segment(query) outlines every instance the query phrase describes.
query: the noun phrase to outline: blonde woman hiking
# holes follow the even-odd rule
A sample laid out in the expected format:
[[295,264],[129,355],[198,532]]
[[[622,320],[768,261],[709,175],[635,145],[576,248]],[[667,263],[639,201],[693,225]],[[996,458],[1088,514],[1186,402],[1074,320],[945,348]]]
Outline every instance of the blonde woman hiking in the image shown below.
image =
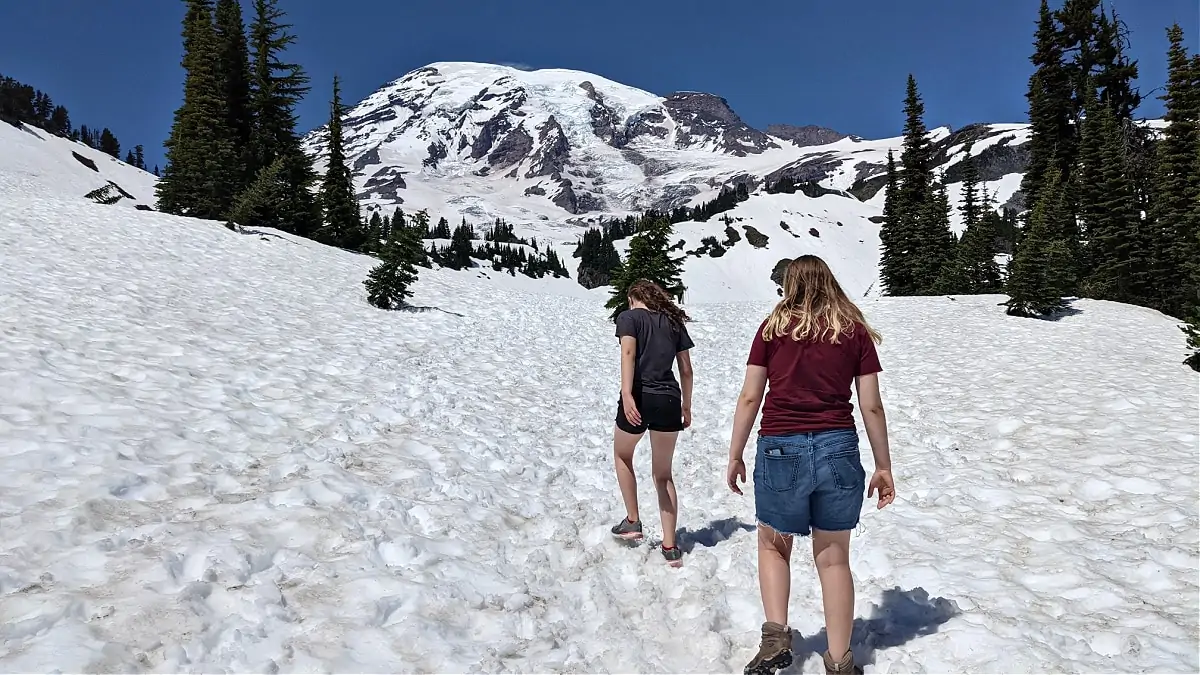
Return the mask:
[[868,482],[860,458],[858,437],[852,415],[851,383],[855,388],[876,466],[867,495],[878,493],[877,509],[892,503],[895,497],[885,415],[879,392],[878,374],[882,369],[874,346],[881,336],[868,325],[858,307],[845,294],[824,260],[807,254],[792,261],[785,270],[782,299],[759,328],[751,345],[744,384],[736,406],[727,473],[728,488],[742,495],[738,482],[747,480],[743,453],[761,403],[762,415],[753,476],[758,536],[758,564],[760,588],[765,614],[760,649],[743,671],[748,675],[767,675],[792,664],[791,631],[788,625],[791,556],[794,537],[812,535],[814,559],[821,586],[828,645],[823,657],[826,673],[862,673],[850,649],[855,591],[849,565],[850,532],[857,526]]
[[[656,489],[663,532],[662,553],[669,565],[677,567],[682,563],[682,552],[676,544],[678,501],[672,475],[673,454],[679,432],[691,425],[692,369],[689,352],[694,345],[684,325],[690,318],[657,283],[642,279],[633,283],[627,292],[630,307],[616,318],[616,333],[621,349],[621,396],[616,409],[614,436],[614,458],[617,477],[627,513],[626,518],[612,528],[613,535],[628,540],[642,539],[642,528],[638,508],[636,479],[633,469],[634,451],[643,434],[649,431],[652,455],[652,475]],[[677,363],[681,382],[676,381],[672,368]]]

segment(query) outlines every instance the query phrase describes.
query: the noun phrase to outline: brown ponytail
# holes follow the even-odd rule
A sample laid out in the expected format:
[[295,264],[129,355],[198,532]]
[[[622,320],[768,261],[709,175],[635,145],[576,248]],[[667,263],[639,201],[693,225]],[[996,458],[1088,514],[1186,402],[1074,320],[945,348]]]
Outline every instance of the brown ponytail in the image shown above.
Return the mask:
[[676,305],[670,296],[660,285],[647,279],[638,279],[628,288],[627,295],[630,300],[636,300],[644,303],[649,310],[665,314],[676,327],[681,327],[684,322],[692,321],[683,309]]

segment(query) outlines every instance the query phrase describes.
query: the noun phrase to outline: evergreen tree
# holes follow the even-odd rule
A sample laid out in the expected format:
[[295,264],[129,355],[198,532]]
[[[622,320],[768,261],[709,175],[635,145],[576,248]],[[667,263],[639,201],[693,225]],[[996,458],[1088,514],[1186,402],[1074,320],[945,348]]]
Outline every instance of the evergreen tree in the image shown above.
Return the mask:
[[417,262],[423,251],[423,246],[415,228],[409,227],[394,227],[381,252],[381,262],[369,272],[368,278],[364,282],[370,304],[381,309],[397,309],[406,306],[408,298],[412,296],[411,287],[418,278]]
[[1157,234],[1158,254],[1155,261],[1158,303],[1164,312],[1183,317],[1197,294],[1195,275],[1200,271],[1187,269],[1200,260],[1200,220],[1196,205],[1200,197],[1200,69],[1194,59],[1189,58],[1181,28],[1176,24],[1166,31],[1170,44],[1168,52],[1168,80],[1162,97],[1166,111],[1164,118],[1167,123],[1157,150],[1157,176],[1150,216]]
[[922,242],[914,261],[916,268],[916,277],[921,285],[920,294],[962,294],[967,292],[968,281],[965,274],[965,264],[958,258],[957,239],[950,226],[950,204],[944,182],[939,182],[934,192],[934,197],[927,205],[922,217],[923,235],[927,240]]
[[345,111],[341,103],[339,78],[335,75],[333,83],[333,93],[328,131],[328,166],[320,187],[319,198],[324,217],[324,225],[316,236],[323,243],[350,249],[357,249],[366,242],[366,235],[363,229],[360,207],[355,195],[350,168],[347,166],[344,152],[341,119]]
[[473,242],[475,235],[473,228],[464,221],[453,231],[450,242],[445,252],[444,265],[452,269],[467,269],[473,266],[472,257],[474,250]]
[[1187,337],[1187,346],[1191,354],[1185,359],[1184,363],[1198,372],[1200,372],[1200,303],[1197,303],[1194,307],[1192,312],[1189,316],[1187,322],[1181,328]]
[[1041,191],[1034,204],[1025,235],[1010,265],[1006,289],[1009,297],[1006,303],[1008,314],[1019,316],[1043,316],[1057,312],[1065,307],[1056,273],[1055,257],[1062,257],[1063,241],[1054,237],[1053,233],[1062,230],[1061,223],[1067,216],[1063,208],[1063,193],[1060,173],[1052,168],[1044,177]]
[[167,166],[156,187],[159,210],[168,213],[213,219],[225,218],[229,213],[235,196],[237,167],[235,150],[230,136],[217,61],[217,44],[212,22],[211,0],[189,0],[183,29],[185,82],[183,103],[176,112],[169,138],[165,141]]
[[147,169],[144,158],[144,149],[142,145],[136,145],[133,150],[134,166],[144,171]]
[[1099,192],[1102,201],[1093,208],[1093,221],[1090,225],[1089,258],[1093,264],[1087,283],[1088,294],[1095,298],[1134,303],[1147,301],[1151,291],[1149,237],[1145,236],[1144,228],[1133,197],[1123,139],[1111,108],[1099,104],[1097,112],[1098,123],[1091,127],[1100,135],[1102,169],[1097,176],[1103,180]]
[[1035,39],[1035,50],[1030,59],[1036,69],[1030,78],[1027,95],[1030,125],[1029,160],[1020,186],[1028,206],[1040,194],[1044,175],[1052,170],[1069,171],[1070,146],[1073,139],[1073,131],[1071,126],[1072,94],[1071,80],[1064,62],[1063,39],[1046,0],[1041,1]]
[[127,150],[126,156],[124,160],[125,163],[131,166],[136,166],[136,161],[133,154],[132,150]]
[[310,236],[321,224],[321,211],[310,188],[315,179],[311,158],[303,152],[296,129],[297,119],[293,109],[308,91],[308,79],[300,66],[282,61],[282,52],[296,40],[287,30],[291,26],[281,23],[283,12],[277,8],[277,0],[254,0],[254,17],[249,30],[253,57],[251,88],[251,109],[253,121],[250,134],[251,172],[256,173],[278,161],[277,176],[282,182],[281,201],[275,205],[275,212],[270,225],[301,236]]
[[253,121],[250,100],[251,92],[250,83],[251,79],[249,49],[239,0],[217,0],[215,12],[215,29],[219,59],[219,71],[222,81],[222,89],[226,106],[228,125],[239,161],[240,180],[237,189],[242,191],[253,179],[249,141]]
[[409,220],[407,227],[413,231],[413,235],[418,243],[418,248],[415,259],[416,264],[425,267],[431,267],[430,259],[427,251],[424,247],[423,239],[427,236],[429,229],[429,216],[427,210],[423,209],[413,215]]
[[631,239],[627,258],[612,274],[613,293],[605,306],[612,310],[611,317],[614,321],[619,314],[628,308],[627,290],[636,280],[644,278],[655,282],[678,300],[686,289],[681,282],[682,259],[672,258],[669,251],[673,229],[668,218],[656,217],[642,224],[640,231]]
[[963,292],[975,294],[995,292],[999,290],[999,267],[995,260],[995,223],[994,212],[987,207],[989,201],[986,195],[976,195],[979,188],[979,177],[975,160],[970,154],[970,144],[968,144],[963,166],[962,180],[963,184],[961,210],[964,226],[963,236],[956,249],[956,263],[962,271]]
[[54,108],[51,114],[50,128],[51,132],[59,135],[66,136],[70,135],[73,130],[67,109],[60,105]]
[[153,172],[156,177],[161,177],[161,173],[158,165],[156,164],[154,167]]
[[906,118],[903,139],[903,149],[900,159],[900,200],[897,206],[901,220],[915,221],[920,213],[933,198],[932,148],[927,137],[927,129],[923,121],[924,105],[917,88],[916,80],[910,73],[907,82],[904,110]]
[[367,227],[367,240],[364,250],[369,253],[373,253],[380,250],[384,241],[383,232],[383,219],[378,211],[372,211]]
[[884,221],[881,225],[879,235],[881,243],[880,272],[883,290],[886,294],[895,296],[912,294],[911,270],[905,257],[909,242],[905,239],[905,221],[901,218],[899,202],[903,199],[899,192],[899,182],[893,152],[889,149],[887,157],[887,179],[883,212]]
[[120,159],[120,145],[116,137],[108,128],[104,128],[101,133],[99,140],[99,150],[117,159]]

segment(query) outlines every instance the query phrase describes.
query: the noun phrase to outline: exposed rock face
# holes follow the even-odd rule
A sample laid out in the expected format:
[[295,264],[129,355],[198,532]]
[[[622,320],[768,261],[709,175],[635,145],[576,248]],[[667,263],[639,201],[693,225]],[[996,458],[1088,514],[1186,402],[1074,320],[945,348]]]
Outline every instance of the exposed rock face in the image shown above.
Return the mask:
[[507,168],[516,164],[525,159],[533,149],[533,139],[524,129],[522,125],[508,133],[492,150],[488,155],[487,159],[489,166],[498,170]]
[[356,158],[353,163],[353,168],[355,172],[361,172],[369,166],[381,164],[381,159],[379,154],[378,147],[375,147]]
[[392,166],[384,166],[367,180],[362,191],[357,194],[358,199],[367,199],[377,195],[381,198],[391,200],[396,200],[396,204],[404,202],[397,191],[407,188],[402,169]]
[[625,145],[625,138],[621,115],[615,110],[608,106],[603,96],[590,81],[584,81],[579,85],[594,103],[589,112],[593,133],[606,143],[619,149]]
[[779,147],[769,136],[745,124],[729,106],[725,99],[711,94],[694,92],[678,92],[668,96],[662,104],[680,128],[676,142],[677,146],[692,145],[697,137],[714,142],[720,150],[740,157],[749,154],[758,154],[769,148]]
[[561,126],[552,114],[539,129],[538,148],[533,156],[530,168],[525,174],[526,178],[551,175],[560,173],[564,170],[570,154],[570,145]]
[[841,156],[833,152],[825,152],[811,155],[786,165],[766,175],[764,179],[767,184],[774,183],[785,177],[789,178],[796,183],[814,182],[824,180],[831,176],[841,167],[844,160]]
[[766,129],[767,134],[787,140],[797,147],[805,147],[823,145],[836,142],[850,136],[827,128],[814,125],[797,126],[786,124],[771,124]]
[[444,142],[436,141],[429,144],[427,149],[428,155],[423,161],[423,165],[429,167],[436,168],[441,160],[447,158],[447,149]]

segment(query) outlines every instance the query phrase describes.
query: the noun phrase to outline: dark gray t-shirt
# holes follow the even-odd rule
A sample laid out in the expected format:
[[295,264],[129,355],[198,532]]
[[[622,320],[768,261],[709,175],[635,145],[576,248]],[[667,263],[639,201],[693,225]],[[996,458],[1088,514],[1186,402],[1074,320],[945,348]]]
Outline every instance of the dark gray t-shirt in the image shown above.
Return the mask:
[[627,335],[636,338],[636,353],[634,377],[634,392],[681,396],[680,387],[674,375],[673,367],[676,356],[679,352],[691,349],[694,345],[684,325],[674,326],[666,314],[638,308],[624,311],[616,318],[616,335],[618,339]]

